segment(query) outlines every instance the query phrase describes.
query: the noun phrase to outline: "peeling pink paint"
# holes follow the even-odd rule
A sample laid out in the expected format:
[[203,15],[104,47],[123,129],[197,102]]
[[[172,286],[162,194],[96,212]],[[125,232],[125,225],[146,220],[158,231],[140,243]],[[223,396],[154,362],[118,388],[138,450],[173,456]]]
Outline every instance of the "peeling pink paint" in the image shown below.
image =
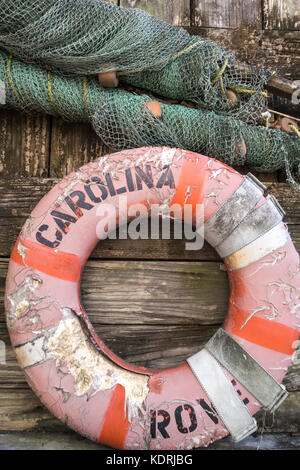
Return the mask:
[[[10,261],[5,297],[7,320],[12,343],[18,351],[20,364],[31,387],[51,412],[73,429],[93,440],[98,441],[105,422],[110,403],[117,385],[125,389],[124,417],[130,420],[130,426],[124,437],[125,449],[188,449],[206,445],[228,434],[219,417],[215,415],[208,398],[187,363],[175,368],[158,371],[130,365],[112,353],[95,333],[80,303],[79,282],[57,278],[45,269],[41,271],[30,265],[31,253],[26,243],[33,242],[38,246],[37,233],[51,241],[56,240],[56,246],[46,248],[58,258],[63,253],[75,255],[81,267],[85,263],[98,240],[96,234],[97,204],[86,196],[85,207],[78,209],[78,202],[82,194],[87,195],[85,185],[94,178],[93,187],[96,192],[95,181],[103,180],[108,173],[116,189],[127,187],[126,170],[151,164],[153,179],[157,182],[167,168],[171,169],[175,187],[148,188],[145,184],[140,191],[127,191],[128,205],[142,201],[160,204],[171,203],[180,186],[184,198],[191,197],[199,189],[182,179],[184,164],[191,161],[194,166],[193,182],[197,177],[204,190],[205,221],[212,216],[242,183],[243,177],[234,170],[219,162],[201,155],[177,149],[157,148],[144,148],[122,152],[96,160],[68,176],[48,193],[36,207],[22,230],[15,248],[15,258]],[[300,329],[300,308],[298,304],[300,284],[299,257],[291,243],[241,269],[230,272],[232,291],[228,318],[224,326],[229,333],[248,327],[258,318],[269,321],[270,326],[280,324],[295,330]],[[292,359],[292,354],[269,349],[236,335],[236,340],[278,380],[282,380]],[[236,387],[243,398],[247,397],[249,411],[253,414],[260,409],[260,404],[237,382]],[[62,235],[54,221],[53,211],[67,214],[71,221]],[[242,311],[249,314],[244,326],[237,320]],[[107,195],[106,202],[114,202],[120,196]],[[82,322],[86,324],[89,334],[82,329]],[[60,218],[60,226],[69,220]]]

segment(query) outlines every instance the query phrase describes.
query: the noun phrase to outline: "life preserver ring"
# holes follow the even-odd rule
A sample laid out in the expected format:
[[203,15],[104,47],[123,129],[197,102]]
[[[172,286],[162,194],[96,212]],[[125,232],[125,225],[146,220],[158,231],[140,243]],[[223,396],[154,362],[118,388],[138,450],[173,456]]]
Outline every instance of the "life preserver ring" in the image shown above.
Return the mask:
[[[283,212],[274,198],[263,196],[264,187],[251,175],[243,176],[229,167],[211,158],[179,149],[159,148],[143,148],[125,151],[98,159],[66,177],[41,200],[25,223],[11,255],[5,296],[7,323],[19,363],[25,373],[28,383],[50,411],[77,432],[93,440],[119,449],[188,449],[206,445],[231,433],[237,442],[257,428],[253,415],[263,406],[274,410],[286,396],[285,388],[280,384],[291,362],[298,338],[300,277],[299,272],[299,258],[283,221]],[[202,204],[204,208],[204,236],[225,261],[231,285],[231,292],[228,315],[224,324],[202,350],[177,367],[164,370],[152,370],[128,364],[111,352],[96,334],[80,302],[79,290],[81,270],[99,238],[99,207],[109,203],[116,207],[126,194],[125,213],[136,203],[167,205]]]

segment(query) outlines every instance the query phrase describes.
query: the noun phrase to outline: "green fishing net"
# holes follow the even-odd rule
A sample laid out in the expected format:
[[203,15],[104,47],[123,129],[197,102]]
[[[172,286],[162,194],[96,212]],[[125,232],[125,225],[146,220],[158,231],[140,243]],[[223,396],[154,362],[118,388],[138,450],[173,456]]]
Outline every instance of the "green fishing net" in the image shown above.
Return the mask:
[[[295,178],[299,178],[300,140],[296,134],[289,135],[276,129],[269,129],[264,125],[267,102],[264,87],[270,78],[271,72],[239,63],[233,54],[227,52],[214,43],[172,26],[136,9],[123,9],[99,0],[34,0],[27,2],[20,0],[0,0],[0,79],[5,85],[6,105],[28,112],[43,112],[69,120],[91,122],[97,134],[109,147],[116,150],[147,145],[165,145],[184,148],[214,157],[232,166],[240,167],[246,165],[261,171],[272,171],[286,167],[288,180],[295,185]],[[121,84],[130,84],[172,99],[193,101],[197,110],[174,104],[162,104],[162,116],[156,119],[146,106],[149,96],[131,93],[123,89],[105,89],[98,83],[97,72],[117,71]],[[236,103],[229,103],[227,90],[233,90],[237,97]]]
[[[262,91],[271,74],[265,70],[239,64],[234,55],[224,50],[213,42],[190,34],[182,28],[178,28],[157,19],[142,10],[121,8],[113,4],[97,0],[34,0],[27,2],[20,0],[0,0],[0,47],[22,61],[37,64],[52,70],[73,74],[95,75],[100,72],[117,71],[120,75],[120,80],[152,91],[170,98],[193,101],[197,106],[232,115],[249,122],[258,122],[267,104]],[[245,91],[239,93],[237,103],[229,109],[226,89]]]
[[116,149],[130,148],[146,145],[164,145],[183,148],[212,156],[231,166],[240,167],[246,165],[262,172],[271,172],[285,167],[287,163],[294,171],[300,156],[300,139],[295,135],[291,136],[277,129],[270,129],[263,126],[253,126],[242,121],[217,114],[213,112],[187,108],[179,105],[161,104],[162,114],[160,118],[154,117],[145,104],[150,98],[144,95],[140,96],[130,95],[121,90],[108,91],[101,95],[98,107],[92,118],[93,126],[96,132],[107,145]]
[[[282,168],[298,172],[298,162],[300,158],[300,139],[295,135],[289,135],[279,130],[249,124],[241,120],[200,109],[192,109],[178,105],[162,104],[162,118],[156,118],[145,105],[150,98],[146,95],[138,95],[122,89],[103,89],[95,77],[74,76],[51,73],[42,68],[11,59],[8,54],[0,51],[0,79],[4,81],[6,93],[6,105],[28,112],[43,112],[72,121],[82,121],[91,122],[96,132],[106,145],[115,150],[138,147],[146,145],[164,145],[183,148],[212,156],[230,165],[239,167],[246,165],[261,171],[273,171]],[[242,151],[246,144],[246,154]]]

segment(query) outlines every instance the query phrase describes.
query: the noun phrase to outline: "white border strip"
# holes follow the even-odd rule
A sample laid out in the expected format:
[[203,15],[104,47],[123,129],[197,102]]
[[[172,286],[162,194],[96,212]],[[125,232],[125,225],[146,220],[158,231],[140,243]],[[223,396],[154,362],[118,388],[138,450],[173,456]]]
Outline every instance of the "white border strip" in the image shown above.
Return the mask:
[[187,361],[196,377],[206,393],[209,399],[212,403],[225,426],[231,435],[233,439],[236,443],[245,438],[257,430],[257,423],[239,397],[222,368],[213,356],[206,350],[204,349],[187,359]]
[[224,259],[225,263],[231,271],[237,270],[247,266],[262,258],[292,241],[284,223],[280,223],[251,243]]

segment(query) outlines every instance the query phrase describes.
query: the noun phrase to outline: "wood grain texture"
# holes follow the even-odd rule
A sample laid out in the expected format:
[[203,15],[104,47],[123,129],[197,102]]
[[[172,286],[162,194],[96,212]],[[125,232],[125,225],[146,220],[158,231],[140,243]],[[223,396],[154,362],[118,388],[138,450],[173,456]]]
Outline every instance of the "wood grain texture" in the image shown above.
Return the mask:
[[[41,432],[61,432],[70,433],[69,429],[57,419],[42,405],[40,401],[29,388],[20,390],[16,389],[5,390],[0,389],[0,432],[30,431]],[[292,392],[281,406],[275,411],[274,415],[263,411],[258,413],[256,417],[259,427],[259,433],[263,432],[270,433],[300,433],[300,407],[299,392]]]
[[[170,367],[180,363],[203,347],[208,340],[221,325],[226,315],[229,295],[227,276],[218,263],[148,262],[89,261],[84,271],[81,286],[82,302],[98,334],[115,353],[130,362],[151,367]],[[10,345],[5,319],[3,301],[8,260],[0,260],[0,339],[6,346],[6,365],[0,366],[0,388],[22,387],[25,383],[22,374],[16,363],[15,356]],[[288,389],[292,391],[299,390],[300,362],[297,357],[286,382]]]
[[262,25],[262,19],[261,0],[194,0],[193,25],[214,28],[244,28],[247,26],[254,28],[260,29]]
[[300,5],[299,1],[295,0],[264,0],[263,5],[264,29],[275,30],[300,30]]
[[3,176],[48,176],[50,129],[50,117],[46,116],[31,116],[14,111],[0,109],[0,175]]
[[[23,224],[41,198],[59,181],[55,178],[0,178],[0,223],[2,227],[0,234],[0,256],[5,257],[9,256]],[[137,240],[133,243],[129,240],[105,240],[97,245],[92,255],[93,258],[112,259],[132,259],[183,260],[219,260],[218,256],[213,249],[206,244],[202,250],[196,252],[185,250],[185,240],[152,240]],[[267,183],[268,187],[268,192],[274,195],[286,211],[285,221],[289,223],[289,229],[296,247],[300,252],[300,218],[299,193],[293,190],[285,183]]]
[[[188,324],[202,325],[221,324],[226,311],[229,295],[228,285],[226,272],[220,269],[220,263],[183,262],[123,261],[97,261],[89,261],[83,276],[81,286],[83,302],[87,309],[91,320],[95,321],[101,311],[101,323],[110,324],[133,324],[154,325],[165,324],[169,325]],[[218,294],[217,299],[215,294],[216,290]]]
[[[151,367],[167,367],[182,362],[190,355],[201,349],[206,341],[213,333],[213,327],[171,327],[161,326],[157,327],[133,326],[119,326],[115,325],[113,329],[107,326],[97,325],[101,332],[101,336],[114,351],[126,360]],[[6,365],[0,365],[0,431],[41,431],[70,432],[67,427],[52,416],[44,407],[26,383],[22,372],[17,363],[14,352],[9,343],[8,334],[3,323],[3,317],[0,313],[0,336],[5,342],[7,346]],[[299,363],[291,367],[290,372],[284,381],[290,393],[288,398],[273,415],[262,410],[257,416],[261,431],[268,432],[287,432],[300,433],[300,427]],[[298,387],[294,380],[297,375]]]
[[[209,326],[218,325],[223,321],[227,309],[229,290],[226,271],[220,269],[220,263],[149,261],[104,261],[94,260],[87,263],[81,281],[81,291],[82,301],[92,322],[101,325],[122,325],[123,330],[128,327],[128,337],[131,335],[129,326],[140,325],[166,325],[170,326],[175,325],[205,325]],[[1,259],[0,264],[0,300],[3,299],[6,273],[8,261]],[[163,341],[157,329],[157,342]],[[3,302],[1,308],[3,322]],[[175,338],[172,347],[176,344]],[[139,334],[143,334],[142,328]]]
[[[115,324],[113,328],[94,323],[95,328],[110,349],[124,359],[131,363],[152,368],[161,368],[172,367],[180,364],[193,354],[197,353],[201,349],[215,332],[218,327],[172,326],[172,327],[164,325],[158,326],[146,326],[142,325],[128,326],[119,326]],[[0,328],[1,341],[5,341],[6,347],[6,365],[0,364],[0,389],[7,390],[8,394],[10,389],[22,389],[27,388],[23,373],[17,363],[14,351],[10,345],[9,339],[3,325]]]
[[157,18],[177,26],[190,26],[190,0],[120,0],[120,6],[128,8],[138,8],[147,12]]
[[109,149],[102,143],[89,124],[81,123],[71,123],[58,119],[53,118],[52,125],[51,140],[50,165],[49,176],[60,178],[77,169],[99,156],[109,153]]

